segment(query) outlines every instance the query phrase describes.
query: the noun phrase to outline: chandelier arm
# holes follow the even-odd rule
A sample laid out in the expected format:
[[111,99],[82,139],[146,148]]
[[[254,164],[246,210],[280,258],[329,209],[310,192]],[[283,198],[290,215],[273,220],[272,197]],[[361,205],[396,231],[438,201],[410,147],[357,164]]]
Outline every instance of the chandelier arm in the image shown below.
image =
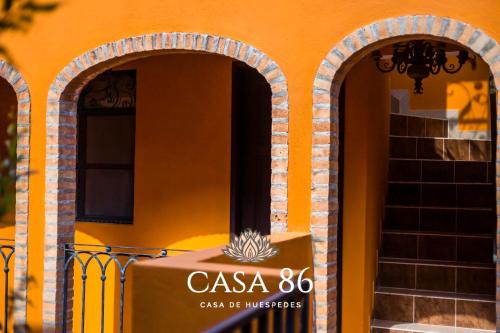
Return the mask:
[[463,63],[459,63],[457,67],[455,64],[450,64],[449,66],[443,65],[443,70],[447,73],[452,74],[456,73],[463,67]]
[[432,75],[437,75],[440,71],[441,70],[441,66],[439,65],[431,65],[430,68],[430,73],[434,74]]
[[392,61],[389,65],[389,62],[383,62],[377,61],[375,64],[379,71],[386,73],[390,72],[395,68],[396,64],[393,62]]

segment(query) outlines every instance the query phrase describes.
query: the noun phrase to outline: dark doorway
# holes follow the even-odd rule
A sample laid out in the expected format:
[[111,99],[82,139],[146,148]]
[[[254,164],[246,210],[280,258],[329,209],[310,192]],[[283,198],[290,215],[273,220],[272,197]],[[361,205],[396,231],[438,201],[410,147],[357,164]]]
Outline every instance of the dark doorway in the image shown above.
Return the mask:
[[270,234],[270,216],[271,158],[271,128],[272,124],[271,111],[271,89],[264,77],[253,68],[241,62],[234,62],[232,70],[232,126],[231,191],[231,232],[238,234],[246,228],[259,231],[263,234]]

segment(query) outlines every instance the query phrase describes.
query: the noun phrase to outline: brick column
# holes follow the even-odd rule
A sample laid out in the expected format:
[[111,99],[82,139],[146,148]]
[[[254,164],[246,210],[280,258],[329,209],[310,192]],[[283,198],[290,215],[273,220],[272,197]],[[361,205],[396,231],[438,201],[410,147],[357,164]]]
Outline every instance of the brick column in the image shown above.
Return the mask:
[[19,296],[14,301],[14,319],[17,331],[21,332],[25,331],[27,305],[28,249],[28,204],[29,182],[30,140],[30,94],[26,82],[20,73],[12,66],[4,61],[0,61],[0,76],[8,82],[12,87],[16,94],[17,98],[17,158],[16,172],[19,178],[16,180],[15,233],[14,282],[14,289]]

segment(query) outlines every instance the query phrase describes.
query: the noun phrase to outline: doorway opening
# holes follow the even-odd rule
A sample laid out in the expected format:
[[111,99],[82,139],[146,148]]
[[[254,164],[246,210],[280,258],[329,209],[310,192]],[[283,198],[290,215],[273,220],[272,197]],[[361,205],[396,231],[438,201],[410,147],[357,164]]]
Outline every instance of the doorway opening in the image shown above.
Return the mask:
[[[488,65],[477,56],[475,66],[467,62],[457,74],[440,73],[423,80],[423,93],[416,93],[415,82],[400,73],[382,73],[376,67],[372,55],[367,55],[349,70],[345,79],[345,100],[339,99],[339,115],[343,122],[340,160],[343,197],[340,203],[342,216],[339,225],[341,268],[340,326],[344,332],[369,329],[377,333],[386,333],[395,331],[432,332],[449,329],[477,329],[492,333],[496,327],[496,267],[494,259],[496,236],[495,150],[496,144],[496,109],[495,90],[491,83]],[[445,48],[452,55],[459,52],[460,46],[450,43]],[[381,55],[389,54],[393,44],[379,49]]]
[[233,62],[232,71],[232,126],[231,159],[231,233],[238,234],[247,228],[258,231],[263,235],[270,235],[271,197],[271,132],[272,128],[271,113],[271,90],[265,78],[253,68],[241,62]]

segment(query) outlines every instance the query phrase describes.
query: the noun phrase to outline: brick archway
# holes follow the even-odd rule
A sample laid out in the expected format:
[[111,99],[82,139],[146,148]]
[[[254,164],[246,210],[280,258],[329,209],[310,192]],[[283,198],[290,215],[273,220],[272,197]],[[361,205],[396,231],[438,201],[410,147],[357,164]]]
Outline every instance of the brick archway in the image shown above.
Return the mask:
[[257,69],[269,83],[272,93],[272,145],[271,149],[272,165],[271,188],[271,232],[287,231],[288,127],[289,113],[287,83],[284,75],[278,65],[264,53],[248,44],[227,38],[213,35],[194,33],[175,32],[151,34],[122,39],[118,41],[102,45],[81,55],[68,64],[57,76],[50,88],[47,106],[46,198],[45,217],[46,222],[43,315],[44,331],[60,331],[62,312],[63,251],[60,245],[73,241],[75,228],[76,146],[76,122],[77,102],[81,89],[93,78],[107,69],[132,60],[150,56],[164,54],[174,50],[184,50],[223,55],[243,62]]
[[11,65],[5,61],[0,60],[0,77],[9,83],[16,94],[17,100],[17,158],[16,173],[19,177],[16,181],[15,227],[14,289],[19,296],[14,301],[14,318],[16,326],[21,332],[24,328],[26,323],[27,301],[27,290],[28,272],[27,268],[28,236],[28,221],[29,219],[28,212],[29,178],[30,146],[30,114],[31,102],[29,88],[23,76]]
[[[422,37],[458,43],[478,54],[489,66],[494,77],[498,97],[500,86],[500,47],[497,42],[479,29],[454,19],[429,15],[411,15],[381,20],[360,28],[349,35],[335,45],[321,62],[313,83],[313,120],[312,175],[312,191],[311,232],[313,236],[315,265],[315,323],[317,332],[336,332],[337,315],[337,228],[339,203],[337,198],[339,137],[338,98],[341,85],[347,73],[360,59],[381,46],[403,40]],[[497,309],[500,303],[500,285],[497,280]],[[496,177],[497,197],[500,190],[500,178]],[[497,328],[500,328],[500,314],[497,310]],[[500,271],[500,261],[497,261],[497,276]],[[497,218],[498,231],[500,229],[500,218]],[[497,159],[497,171],[500,160]],[[500,240],[497,234],[497,244]],[[500,254],[497,249],[497,258]]]

